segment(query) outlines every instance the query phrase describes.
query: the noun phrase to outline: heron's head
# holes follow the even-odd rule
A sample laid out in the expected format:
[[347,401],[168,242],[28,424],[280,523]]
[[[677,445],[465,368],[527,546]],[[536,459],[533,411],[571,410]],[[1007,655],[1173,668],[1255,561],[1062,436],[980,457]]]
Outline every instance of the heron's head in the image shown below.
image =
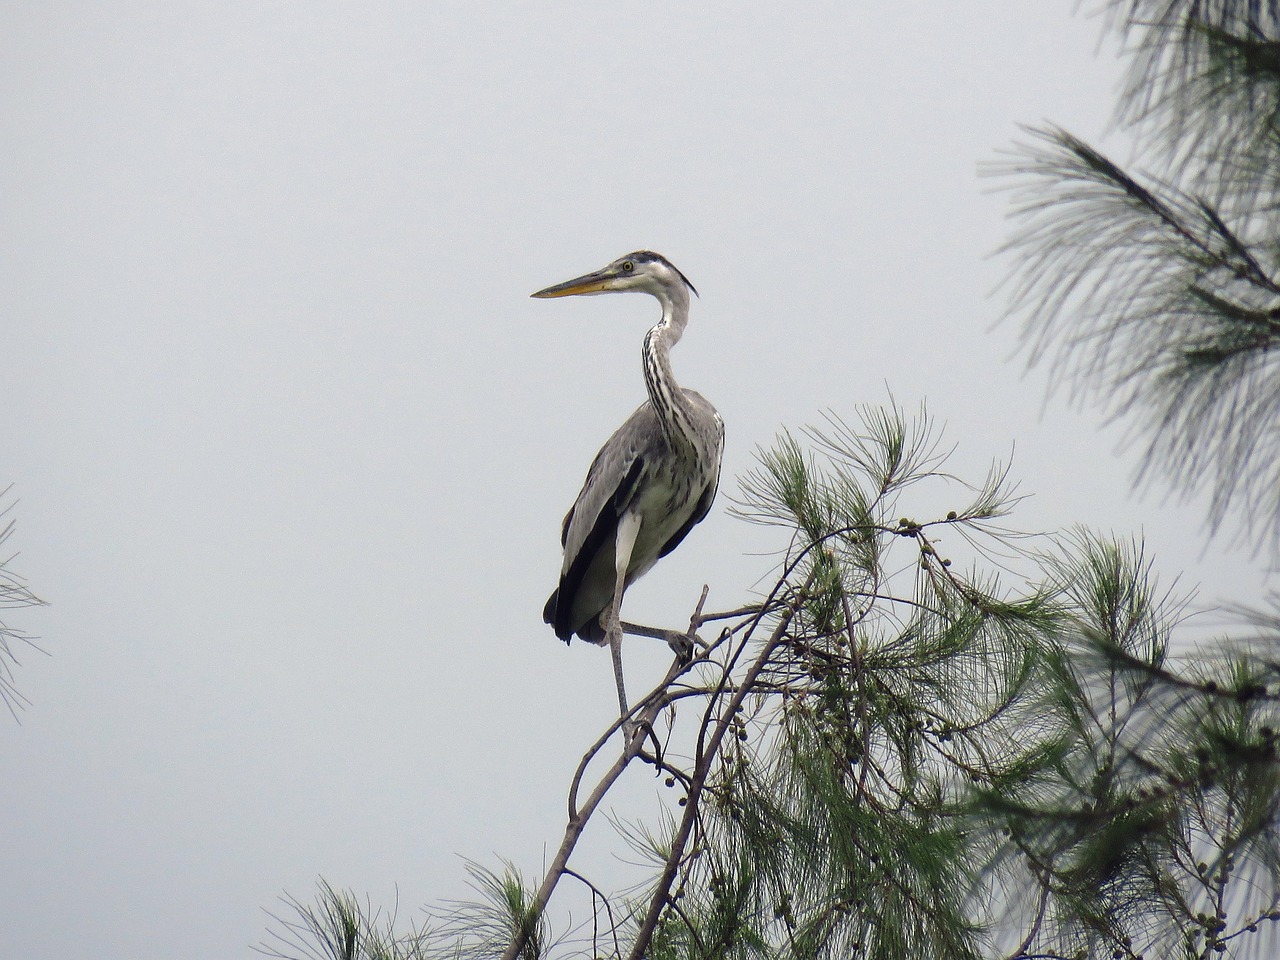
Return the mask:
[[664,301],[682,299],[687,303],[687,291],[698,292],[676,267],[659,254],[649,251],[636,251],[614,261],[602,269],[562,283],[550,286],[531,295],[536,298],[548,298],[630,291],[648,293]]

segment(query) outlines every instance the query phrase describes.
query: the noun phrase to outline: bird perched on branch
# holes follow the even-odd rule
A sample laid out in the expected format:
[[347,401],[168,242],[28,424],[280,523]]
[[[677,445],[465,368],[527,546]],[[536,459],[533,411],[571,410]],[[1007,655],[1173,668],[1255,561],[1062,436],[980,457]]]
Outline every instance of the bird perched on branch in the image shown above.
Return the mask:
[[641,365],[649,397],[605,443],[590,467],[580,494],[564,519],[561,538],[564,554],[559,584],[544,608],[544,619],[567,644],[575,633],[584,640],[611,647],[621,712],[628,715],[621,660],[621,602],[626,588],[674,549],[707,514],[716,495],[724,443],[724,422],[711,404],[697,392],[680,387],[672,374],[669,352],[685,330],[693,285],[664,256],[648,251],[638,251],[615,260],[603,269],[533,293],[535,298],[631,292],[650,294],[661,303],[662,318],[644,337]]

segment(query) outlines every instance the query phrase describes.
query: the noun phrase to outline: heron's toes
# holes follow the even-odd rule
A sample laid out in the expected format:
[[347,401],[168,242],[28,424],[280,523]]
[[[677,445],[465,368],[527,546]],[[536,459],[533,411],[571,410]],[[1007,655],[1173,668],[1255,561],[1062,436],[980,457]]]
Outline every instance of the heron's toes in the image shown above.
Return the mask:
[[630,748],[640,749],[644,741],[649,740],[653,742],[655,750],[661,755],[662,746],[651,724],[647,720],[631,718],[623,721],[622,728],[624,743]]
[[675,631],[667,631],[665,637],[666,641],[681,663],[687,664],[692,661],[695,649],[694,639],[688,634]]

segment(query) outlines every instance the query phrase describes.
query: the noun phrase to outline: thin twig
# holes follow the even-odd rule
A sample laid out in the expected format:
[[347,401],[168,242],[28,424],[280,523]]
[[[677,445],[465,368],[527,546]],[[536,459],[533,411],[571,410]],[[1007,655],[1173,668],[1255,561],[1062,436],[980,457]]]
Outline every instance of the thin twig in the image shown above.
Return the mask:
[[1012,953],[1008,956],[1007,960],[1024,960],[1026,952],[1038,934],[1045,917],[1050,888],[1048,876],[1042,878],[1042,886],[1035,919],[1026,937]]
[[[610,931],[613,937],[615,954],[620,954],[620,948],[617,936],[617,923],[613,915],[610,899],[598,889],[596,885],[580,874],[566,866],[563,871],[565,875],[572,877],[578,880],[590,889],[594,897],[598,897],[604,904],[609,919]],[[593,947],[595,939],[593,935]]]

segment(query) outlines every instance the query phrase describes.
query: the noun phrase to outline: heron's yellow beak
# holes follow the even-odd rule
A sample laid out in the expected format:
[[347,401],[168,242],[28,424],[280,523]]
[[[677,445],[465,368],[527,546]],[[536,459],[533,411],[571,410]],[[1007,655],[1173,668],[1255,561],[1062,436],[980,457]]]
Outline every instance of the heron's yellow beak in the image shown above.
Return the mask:
[[587,274],[578,278],[554,285],[548,287],[532,294],[532,298],[551,298],[607,292],[614,289],[615,274],[611,271],[603,270]]

